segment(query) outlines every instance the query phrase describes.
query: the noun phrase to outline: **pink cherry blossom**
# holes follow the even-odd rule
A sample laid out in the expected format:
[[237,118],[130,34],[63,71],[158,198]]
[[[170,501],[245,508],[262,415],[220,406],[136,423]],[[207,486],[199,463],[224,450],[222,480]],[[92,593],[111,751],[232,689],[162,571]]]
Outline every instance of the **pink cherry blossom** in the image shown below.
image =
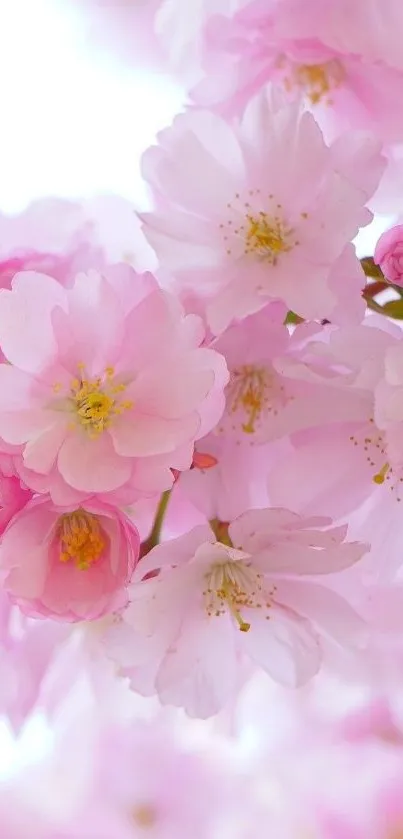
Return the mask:
[[[365,545],[345,543],[346,527],[324,529],[331,521],[317,518],[304,519],[284,509],[247,511],[229,526],[229,539],[218,543],[210,528],[201,526],[181,537],[156,547],[139,565],[130,590],[130,604],[111,632],[107,641],[111,655],[120,663],[135,690],[147,693],[157,692],[162,703],[183,706],[190,715],[205,717],[218,712],[232,697],[242,656],[264,668],[276,681],[291,688],[305,683],[319,670],[321,663],[321,634],[330,635],[337,643],[348,646],[362,640],[363,622],[345,601],[314,578],[340,571],[358,561],[366,550]],[[139,583],[147,571],[160,568],[158,577]]]
[[132,204],[119,196],[107,195],[80,202],[69,201],[58,198],[52,198],[35,201],[19,214],[13,215],[0,214],[0,288],[10,288],[12,278],[18,272],[28,270],[51,275],[64,285],[71,286],[77,273],[91,269],[103,270],[109,262],[129,262],[137,271],[152,270],[156,267],[155,258],[140,229],[140,224]]
[[387,280],[397,285],[403,285],[403,225],[398,225],[386,231],[382,234],[376,245],[374,256],[374,260],[380,267]]
[[[292,435],[293,451],[288,452],[280,463],[276,463],[270,471],[269,492],[272,503],[283,504],[286,497],[294,509],[304,514],[320,513],[337,517],[353,510],[373,493],[380,503],[380,494],[385,489],[394,505],[400,498],[401,479],[403,475],[401,460],[398,450],[392,451],[386,434],[376,410],[376,395],[384,378],[385,358],[401,345],[402,333],[400,328],[374,316],[366,318],[364,325],[347,329],[328,328],[328,343],[308,344],[308,352],[311,357],[310,369],[315,370],[315,363],[328,359],[329,369],[344,370],[344,389],[362,397],[362,418],[356,422],[347,419],[331,425],[327,422],[311,431]],[[283,364],[283,376],[296,375],[292,366]],[[312,375],[304,358],[304,368],[300,367],[299,375]],[[344,398],[340,390],[340,401]]]
[[230,767],[214,759],[214,755],[198,753],[183,745],[172,724],[157,717],[147,722],[134,721],[130,724],[105,726],[96,741],[93,755],[94,767],[94,792],[98,793],[105,809],[116,817],[116,832],[112,835],[124,839],[148,833],[157,839],[191,836],[197,839],[204,839],[224,820],[231,805],[230,793],[237,789],[235,777],[231,777]]
[[127,503],[142,494],[152,494],[169,488],[173,482],[172,468],[183,470],[191,465],[195,440],[209,431],[221,416],[224,402],[223,392],[228,376],[224,359],[215,350],[199,347],[204,337],[200,318],[185,315],[179,303],[172,297],[159,289],[151,275],[138,276],[128,265],[109,268],[106,279],[95,273],[77,276],[73,288],[66,290],[50,277],[25,272],[14,277],[12,291],[2,290],[0,297],[0,333],[3,352],[10,363],[0,365],[2,400],[0,408],[0,434],[7,443],[20,446],[22,461],[19,471],[25,483],[40,492],[50,491],[57,504],[73,504],[94,493],[108,493],[130,486],[120,503]]
[[11,598],[27,615],[49,617],[65,621],[93,620],[124,606],[127,601],[127,589],[139,555],[139,536],[133,522],[118,509],[96,500],[88,500],[84,506],[77,509],[56,507],[45,495],[31,500],[10,522],[3,535],[0,547],[0,570],[4,588]]
[[86,214],[81,204],[54,198],[34,202],[18,215],[10,215],[0,214],[0,288],[10,288],[13,276],[20,271],[28,270],[51,274],[60,282],[65,285],[71,284],[76,272],[91,267],[102,268],[105,261],[100,243],[96,242],[94,226]]
[[220,334],[232,321],[259,311],[269,300],[282,300],[289,309],[308,319],[332,319],[342,300],[345,307],[348,287],[355,307],[356,265],[351,254],[336,283],[332,272],[349,242],[369,219],[365,205],[374,187],[373,166],[380,177],[382,164],[377,147],[365,152],[366,166],[354,170],[360,143],[353,142],[350,149],[328,148],[312,115],[302,112],[298,104],[288,104],[263,94],[252,101],[241,120],[230,126],[214,114],[202,111],[191,111],[176,118],[172,127],[161,133],[159,146],[148,150],[143,159],[143,175],[151,184],[157,197],[165,200],[158,211],[143,214],[144,231],[165,269],[173,275],[180,293],[192,290],[204,305],[208,323],[213,333]]
[[[328,341],[334,340],[334,328],[303,324],[296,327],[291,335],[276,313],[269,306],[230,328],[212,344],[225,356],[230,372],[230,380],[226,388],[226,409],[216,428],[196,445],[215,458],[215,464],[207,469],[192,470],[181,474],[175,492],[186,497],[210,519],[231,520],[250,507],[268,506],[267,476],[274,468],[276,476],[288,462],[293,450],[287,438],[312,428],[312,437],[315,442],[332,428],[342,428],[351,449],[351,428],[368,425],[373,395],[358,387],[351,387],[351,372],[340,365],[339,359],[326,349]],[[296,491],[303,495],[305,481],[302,476]],[[273,445],[274,440],[282,442]]]
[[[331,47],[321,39],[315,14],[321,17],[320,0],[310,0],[302,4],[291,4],[285,0],[276,4],[260,0],[252,0],[234,15],[232,19],[217,15],[211,18],[206,29],[204,57],[207,76],[194,88],[193,97],[199,106],[218,107],[227,113],[240,113],[255,94],[269,82],[280,85],[292,99],[303,96],[323,124],[337,131],[355,128],[373,131],[386,142],[399,142],[403,136],[403,120],[394,103],[402,84],[402,71],[388,65],[388,60],[374,60],[348,37],[340,39],[338,48]],[[346,15],[345,30],[351,25]]]

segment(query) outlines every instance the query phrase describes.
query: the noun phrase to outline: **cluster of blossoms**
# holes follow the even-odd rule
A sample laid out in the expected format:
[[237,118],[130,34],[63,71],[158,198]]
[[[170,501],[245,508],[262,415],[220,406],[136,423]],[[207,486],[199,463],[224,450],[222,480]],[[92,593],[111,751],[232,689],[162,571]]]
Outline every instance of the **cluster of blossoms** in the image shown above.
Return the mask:
[[[403,811],[398,792],[403,763],[401,724],[391,719],[394,691],[402,689],[403,567],[401,547],[403,484],[403,224],[396,223],[382,234],[372,254],[360,259],[354,243],[380,203],[397,214],[389,179],[403,157],[403,117],[396,103],[403,88],[402,17],[399,0],[353,0],[271,0],[201,1],[190,22],[184,0],[163,0],[123,14],[127,57],[127,20],[138,26],[137,39],[155,47],[157,64],[180,72],[189,49],[193,57],[182,77],[191,101],[144,153],[141,170],[153,204],[136,212],[119,198],[83,205],[55,200],[38,202],[19,217],[0,216],[0,709],[18,733],[36,709],[54,721],[66,694],[91,695],[85,744],[73,726],[60,734],[66,765],[46,765],[35,787],[53,782],[55,799],[61,795],[57,778],[70,772],[68,739],[84,754],[82,773],[68,800],[69,819],[36,809],[35,799],[19,799],[12,782],[0,799],[0,827],[9,839],[28,839],[32,819],[39,839],[129,839],[147,830],[160,839],[183,836],[255,839],[265,821],[277,835],[390,839],[402,833]],[[240,742],[223,731],[242,729],[243,704],[254,714],[254,680],[262,679],[271,714],[289,711],[293,740],[264,738],[247,772],[234,760]],[[362,686],[369,707],[343,721],[320,721],[311,690],[322,678]],[[187,752],[175,728],[213,716],[226,746],[213,758]],[[135,709],[142,696],[157,704],[159,722],[117,721],[119,703]],[[323,784],[331,753],[338,784],[332,798]],[[100,693],[103,701],[98,720],[89,721]],[[257,792],[277,789],[277,804]],[[115,9],[113,35],[118,40],[120,11]],[[311,751],[310,772],[304,777],[307,742]],[[366,765],[362,786],[350,786]],[[98,27],[102,30],[102,11],[93,7]],[[265,713],[255,709],[261,732]],[[306,700],[297,714],[295,696]]]

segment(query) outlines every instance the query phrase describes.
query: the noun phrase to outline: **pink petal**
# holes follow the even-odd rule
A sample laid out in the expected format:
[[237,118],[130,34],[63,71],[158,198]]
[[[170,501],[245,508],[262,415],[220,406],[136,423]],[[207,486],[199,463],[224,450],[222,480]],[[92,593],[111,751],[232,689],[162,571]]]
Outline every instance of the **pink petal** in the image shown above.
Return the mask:
[[67,314],[59,309],[52,316],[62,364],[71,370],[75,369],[78,363],[84,363],[89,375],[97,374],[105,368],[114,364],[123,336],[122,332],[124,323],[123,314],[118,298],[110,284],[94,271],[87,274],[78,274],[74,286],[69,292],[69,310]]
[[28,442],[25,448],[23,458],[25,466],[30,469],[42,474],[48,474],[54,465],[56,459],[60,448],[66,436],[68,423],[68,419],[66,419],[62,416],[58,419],[56,414],[56,420],[52,426],[44,430],[43,433]]
[[144,457],[172,452],[176,447],[184,442],[194,440],[198,430],[200,422],[198,416],[195,412],[179,419],[167,419],[163,417],[141,414],[131,411],[128,416],[122,415],[115,420],[110,430],[110,434],[116,451],[120,455],[130,457]]
[[168,358],[165,364],[162,362],[153,369],[138,378],[130,390],[130,395],[142,411],[151,414],[155,413],[169,419],[176,419],[197,409],[198,405],[206,398],[215,381],[214,370],[215,353],[211,351],[212,359],[208,368],[206,361],[211,358],[208,350],[198,349],[182,357],[174,358]]
[[250,623],[250,630],[242,635],[242,648],[256,664],[262,667],[273,679],[286,687],[295,688],[304,684],[318,672],[321,662],[321,651],[316,635],[308,622],[293,611],[276,606],[270,612],[270,616],[268,620],[262,615],[258,615],[254,610],[243,610],[242,615],[244,619]]
[[180,635],[168,649],[159,669],[155,682],[161,703],[177,705],[184,708],[191,717],[207,718],[217,713],[230,700],[236,684],[237,670],[234,642],[234,633],[231,622],[226,615],[218,618],[209,618],[205,612],[198,612],[196,604],[182,627]]
[[212,543],[216,540],[211,529],[208,525],[201,525],[194,528],[183,536],[165,541],[151,550],[146,556],[139,561],[133,579],[133,581],[142,579],[146,573],[153,570],[171,565],[172,566],[184,565],[193,557],[200,546],[205,543]]
[[119,457],[114,450],[110,437],[106,432],[94,439],[90,439],[88,435],[78,429],[76,433],[71,434],[63,443],[58,456],[58,466],[61,474],[67,483],[76,489],[88,492],[103,492],[116,489],[126,482],[131,474],[131,463],[127,458]]
[[374,471],[367,462],[364,447],[352,445],[347,430],[342,434],[336,433],[318,437],[297,448],[288,456],[287,455],[273,467],[268,476],[268,487],[271,503],[275,505],[287,504],[293,509],[304,514],[326,514],[338,519],[358,506],[373,489],[372,478]]
[[254,565],[264,573],[277,574],[313,575],[333,573],[349,567],[359,561],[368,550],[368,546],[358,543],[347,543],[339,545],[334,548],[316,549],[303,546],[298,544],[297,540],[293,543],[291,539],[289,542],[279,542],[271,548],[264,549],[254,556]]
[[56,306],[66,307],[66,293],[62,286],[55,280],[49,276],[32,271],[28,271],[16,275],[13,280],[12,291],[2,290],[0,294],[0,330],[2,350],[11,363],[29,372],[37,372],[50,362],[57,352],[57,348],[54,336],[51,315]]
[[289,580],[279,582],[276,592],[276,599],[295,610],[306,617],[337,642],[343,646],[349,647],[357,645],[361,646],[366,642],[368,634],[367,626],[364,621],[354,610],[347,601],[334,591],[316,583]]

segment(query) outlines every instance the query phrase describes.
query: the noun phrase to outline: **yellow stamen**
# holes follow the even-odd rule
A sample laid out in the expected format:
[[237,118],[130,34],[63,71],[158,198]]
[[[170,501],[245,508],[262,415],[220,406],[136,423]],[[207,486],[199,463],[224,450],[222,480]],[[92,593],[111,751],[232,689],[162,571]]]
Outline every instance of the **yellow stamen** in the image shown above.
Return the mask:
[[70,384],[70,392],[74,405],[77,418],[80,424],[91,437],[96,437],[110,427],[113,417],[119,415],[133,407],[132,401],[128,400],[121,401],[118,396],[125,391],[126,387],[124,383],[114,383],[114,367],[105,368],[105,376],[91,380],[84,377],[84,366],[81,362],[78,366],[80,370],[80,378],[73,378]]
[[72,513],[61,516],[58,522],[58,535],[60,542],[60,561],[66,562],[73,560],[77,568],[81,570],[86,570],[99,559],[106,545],[104,536],[97,517],[81,509],[80,509]]
[[383,467],[380,469],[378,473],[374,475],[372,479],[374,483],[379,484],[383,484],[385,480],[386,476],[389,471],[390,467],[388,463],[385,463]]
[[252,365],[246,365],[237,370],[232,373],[232,379],[228,388],[228,406],[231,413],[235,413],[242,409],[246,418],[246,422],[242,423],[242,430],[246,433],[251,434],[255,432],[255,427],[268,401],[268,393],[270,382],[269,376],[267,370],[262,367],[256,367]]
[[246,232],[246,240],[245,253],[259,256],[263,260],[268,262],[273,265],[277,264],[279,255],[290,251],[295,243],[289,240],[293,230],[287,227],[279,217],[275,216],[270,216],[263,212],[260,212],[256,215],[247,214],[246,218],[248,223],[248,228]]
[[285,87],[292,88],[295,84],[303,89],[310,102],[314,105],[326,98],[327,104],[330,104],[329,95],[332,90],[340,86],[345,78],[345,72],[343,67],[338,59],[332,59],[326,62],[315,64],[302,64],[295,67],[292,77],[285,80]]
[[274,591],[269,593],[262,588],[262,575],[251,568],[250,564],[240,561],[230,561],[212,565],[206,577],[207,587],[203,593],[205,598],[205,608],[209,616],[220,616],[228,610],[238,625],[240,632],[248,632],[252,625],[243,619],[241,610],[246,608],[269,609],[271,605],[270,596]]

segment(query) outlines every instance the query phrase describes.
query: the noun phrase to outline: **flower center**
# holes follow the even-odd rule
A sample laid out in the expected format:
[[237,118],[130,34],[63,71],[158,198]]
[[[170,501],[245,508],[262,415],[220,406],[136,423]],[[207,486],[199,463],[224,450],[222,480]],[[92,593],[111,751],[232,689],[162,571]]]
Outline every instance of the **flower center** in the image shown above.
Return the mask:
[[61,516],[58,523],[58,534],[60,542],[60,562],[67,562],[72,560],[80,570],[86,570],[99,559],[105,547],[105,539],[97,517],[81,509],[72,513]]
[[276,265],[280,254],[288,252],[292,249],[294,243],[289,239],[292,233],[292,229],[287,227],[281,219],[277,216],[271,216],[262,211],[255,215],[249,213],[246,215],[247,227],[245,235],[245,253],[257,256],[262,260],[268,262],[273,265]]
[[[276,202],[275,195],[262,193],[260,189],[250,189],[247,194],[247,201],[240,193],[236,193],[234,201],[227,204],[228,218],[219,227],[227,255],[238,258],[246,255],[250,255],[272,265],[276,265],[281,254],[290,251],[300,243],[294,238],[294,229],[288,225],[282,214],[282,205]],[[267,207],[267,212],[260,209],[263,205]],[[307,218],[307,213],[301,213],[302,218]]]
[[[79,424],[87,432],[90,437],[95,438],[110,427],[113,418],[132,408],[134,404],[129,400],[121,400],[121,394],[126,390],[126,385],[122,383],[116,383],[114,379],[114,369],[110,367],[106,368],[103,375],[94,379],[90,379],[85,376],[84,365],[79,364],[79,377],[73,379],[70,384],[70,390],[69,401],[71,402]],[[56,383],[53,388],[55,392],[59,392],[60,386]]]
[[240,631],[245,632],[249,631],[251,625],[243,619],[240,610],[246,608],[270,608],[271,603],[262,586],[262,575],[252,569],[250,565],[240,561],[229,561],[224,563],[218,563],[212,566],[206,576],[207,587],[204,593],[206,611],[209,616],[219,616],[229,611],[239,626]]
[[313,105],[317,104],[325,99],[327,104],[333,104],[329,98],[331,91],[340,86],[345,81],[345,71],[341,62],[337,58],[333,58],[326,62],[314,64],[299,64],[289,63],[286,57],[282,56],[279,62],[280,67],[286,66],[288,70],[291,67],[290,73],[284,77],[284,85],[286,90],[290,91],[295,87],[302,89],[304,93]]
[[256,367],[249,365],[245,365],[238,370],[234,370],[228,390],[229,404],[231,413],[235,413],[241,411],[244,416],[245,420],[242,424],[243,431],[247,433],[254,433],[256,423],[259,419],[263,410],[267,405],[268,401],[268,393],[270,383],[268,371],[262,367]]
[[[231,378],[226,390],[227,410],[222,422],[218,426],[218,431],[225,431],[225,416],[237,417],[240,429],[246,434],[253,435],[259,430],[259,425],[267,413],[277,415],[279,410],[293,397],[286,394],[284,386],[280,382],[276,373],[267,367],[255,365],[244,365],[232,371]],[[231,427],[234,432],[238,429],[231,419]]]
[[132,812],[132,816],[133,820],[138,827],[143,828],[148,828],[152,827],[155,823],[157,819],[157,814],[155,809],[152,805],[144,804],[140,804],[134,808]]

